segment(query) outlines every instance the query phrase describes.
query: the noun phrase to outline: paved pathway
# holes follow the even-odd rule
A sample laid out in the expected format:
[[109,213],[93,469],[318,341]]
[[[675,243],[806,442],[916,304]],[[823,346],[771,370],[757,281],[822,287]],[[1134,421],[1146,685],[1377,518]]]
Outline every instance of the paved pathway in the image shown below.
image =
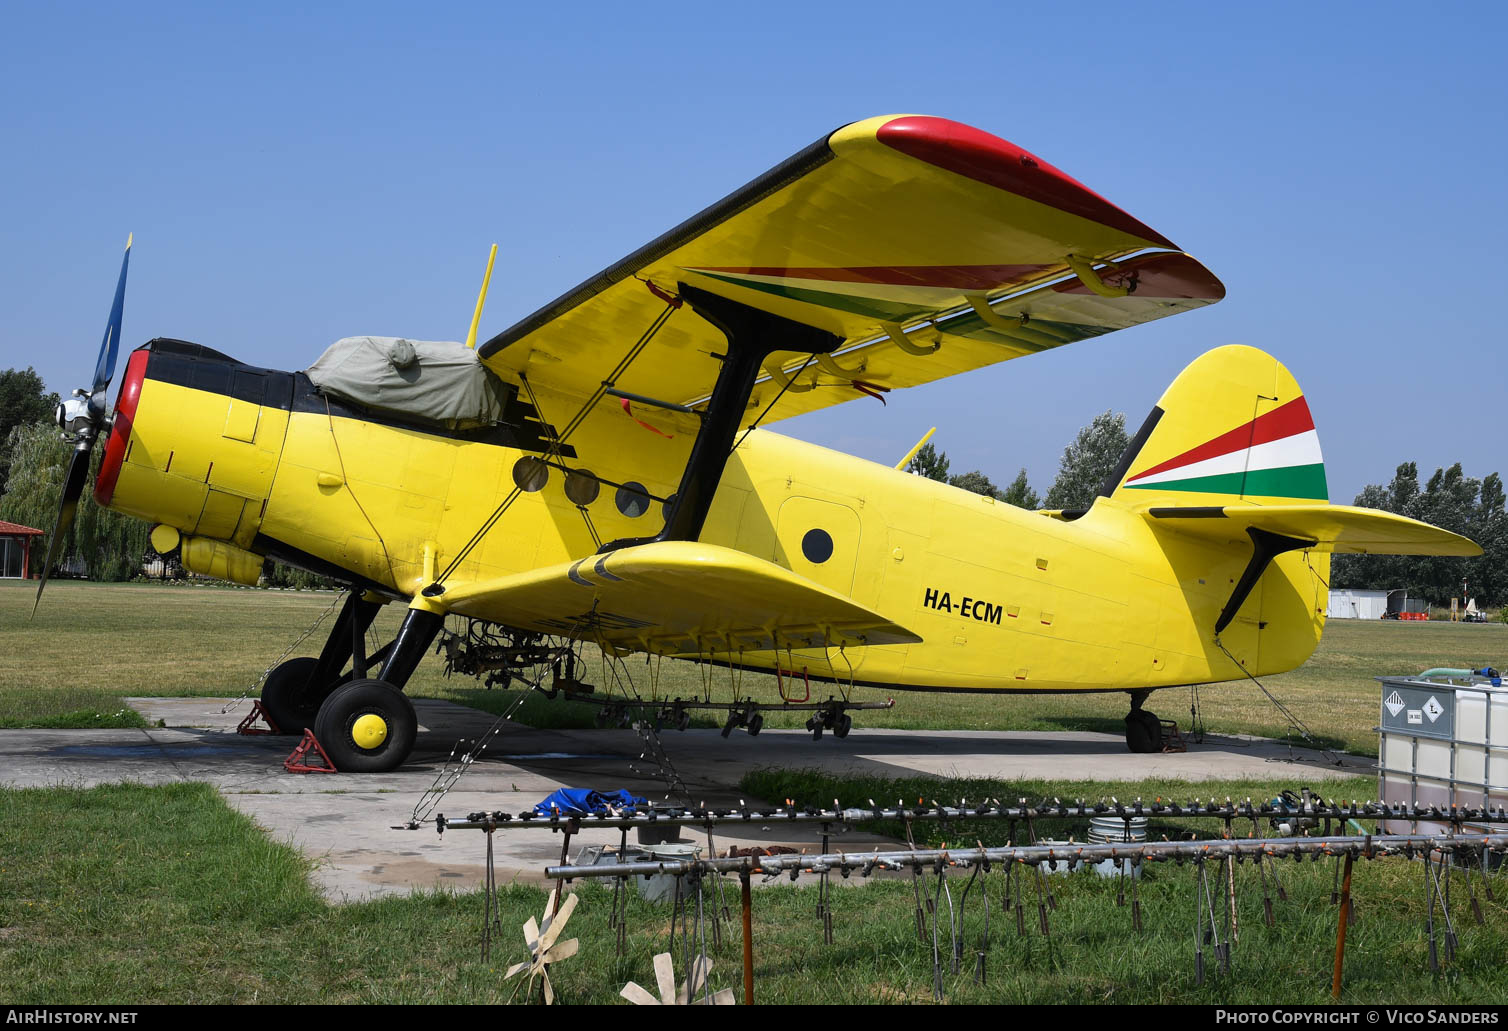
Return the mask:
[[[372,775],[288,774],[281,764],[295,740],[234,734],[243,710],[221,715],[226,699],[134,698],[127,701],[158,728],[142,730],[0,730],[0,783],[9,786],[84,785],[127,780],[149,783],[206,780],[276,837],[302,848],[318,861],[317,883],[335,901],[448,885],[470,890],[482,882],[484,843],[480,833],[401,829],[460,738],[476,740],[493,724],[493,716],[449,702],[415,699],[421,728],[412,760],[395,772]],[[1295,787],[1332,777],[1374,773],[1371,760],[1352,759],[1340,770],[1307,753],[1294,762],[1286,745],[1252,739],[1212,738],[1185,754],[1129,755],[1120,736],[1086,733],[858,730],[842,741],[829,735],[814,743],[805,732],[767,730],[754,739],[739,730],[724,740],[716,730],[666,731],[664,745],[695,801],[730,806],[739,800],[738,780],[756,767],[819,768],[835,773],[1097,780],[1138,780],[1161,777],[1199,781],[1244,778],[1291,780]],[[657,801],[665,795],[662,782],[629,771],[630,762],[642,768],[640,738],[630,730],[537,730],[509,724],[437,809],[452,817],[480,810],[522,811],[560,787],[626,788]],[[546,831],[497,833],[498,880],[540,881],[543,866],[560,860],[561,838]],[[820,831],[782,826],[772,832],[782,844],[814,848]],[[745,838],[719,834],[718,846],[770,844],[772,834],[751,826]],[[865,851],[881,840],[856,832],[842,836],[837,847]],[[618,842],[615,832],[573,838],[572,856],[581,844]]]

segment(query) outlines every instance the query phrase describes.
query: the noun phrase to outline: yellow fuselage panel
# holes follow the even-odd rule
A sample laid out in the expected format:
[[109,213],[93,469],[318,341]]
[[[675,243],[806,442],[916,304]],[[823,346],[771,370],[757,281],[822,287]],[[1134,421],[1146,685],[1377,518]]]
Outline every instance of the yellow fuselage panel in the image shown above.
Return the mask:
[[[1120,690],[1229,679],[1242,673],[1213,643],[1212,627],[1250,551],[1154,530],[1140,514],[1103,497],[1079,520],[1065,522],[766,431],[756,431],[731,455],[701,538],[780,565],[918,633],[923,643],[858,649],[741,656],[748,665],[807,667],[813,674],[846,676],[850,666],[863,682],[969,690]],[[426,547],[443,570],[515,488],[514,465],[529,452],[321,412],[239,408],[234,398],[148,379],[113,506],[146,519],[248,548],[257,536],[350,572],[405,597],[422,589]],[[603,541],[652,536],[664,524],[661,501],[619,506],[618,487],[606,485],[583,507],[566,497],[564,471],[552,467],[542,490],[520,492],[480,545],[449,575],[452,585],[496,578],[586,557]],[[1222,638],[1253,675],[1290,669],[1309,656],[1323,627],[1325,556],[1280,555]],[[604,404],[571,437],[579,456],[564,463],[662,500],[674,491],[695,433],[650,430],[614,405]],[[564,397],[540,393],[544,421],[563,426],[577,407]]]
[[148,378],[143,383],[128,447],[110,507],[139,518],[175,527],[183,533],[229,541],[245,549],[258,531],[264,503],[269,495],[288,423],[287,411],[255,405],[220,394]]

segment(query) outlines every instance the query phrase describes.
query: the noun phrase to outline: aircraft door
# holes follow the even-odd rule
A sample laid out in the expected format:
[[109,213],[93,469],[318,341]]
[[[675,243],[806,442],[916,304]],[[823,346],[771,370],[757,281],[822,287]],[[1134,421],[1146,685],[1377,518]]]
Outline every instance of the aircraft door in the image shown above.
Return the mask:
[[[803,496],[791,496],[783,502],[778,512],[774,561],[821,585],[846,596],[852,595],[860,544],[861,522],[857,513],[845,505]],[[797,672],[807,670],[813,675],[847,679],[863,662],[868,649],[849,650],[840,659],[838,649],[799,649],[785,655],[781,665]]]
[[788,567],[794,572],[846,596],[852,592],[860,541],[861,525],[857,512],[847,506],[804,496],[794,496],[785,500],[779,509],[775,561]]

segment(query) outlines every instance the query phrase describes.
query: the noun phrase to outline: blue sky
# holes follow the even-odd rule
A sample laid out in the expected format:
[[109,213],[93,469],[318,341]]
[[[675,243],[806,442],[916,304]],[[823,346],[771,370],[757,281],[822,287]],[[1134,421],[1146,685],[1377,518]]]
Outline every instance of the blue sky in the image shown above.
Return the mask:
[[1310,397],[1337,502],[1412,459],[1426,472],[1459,459],[1474,477],[1502,468],[1502,342],[1497,261],[1505,243],[1505,88],[1501,65],[1508,25],[1502,5],[1260,4],[1055,5],[1046,15],[1003,4],[521,5],[164,5],[7,5],[0,71],[0,366],[32,364],[62,394],[91,372],[126,233],[137,234],[124,323],[128,346],[159,335],[192,339],[256,364],[301,369],[336,337],[361,333],[457,339],[464,335],[489,244],[501,245],[482,336],[504,327],[837,126],[875,113],[918,112],[964,120],[1031,149],[1169,236],[1220,275],[1230,294],[1216,307],[893,395],[886,409],[865,400],[778,425],[782,432],[892,463],[932,424],[956,471],[978,467],[1003,484],[1023,465],[1043,492],[1072,433],[1102,410],[1125,411],[1133,429],[1176,373],[1205,348],[1232,342],[1263,346],[1289,365]]

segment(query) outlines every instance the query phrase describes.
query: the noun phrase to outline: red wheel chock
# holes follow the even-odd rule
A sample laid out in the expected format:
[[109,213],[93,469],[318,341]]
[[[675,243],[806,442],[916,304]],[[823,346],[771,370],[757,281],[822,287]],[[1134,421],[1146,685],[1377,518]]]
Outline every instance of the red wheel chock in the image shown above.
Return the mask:
[[[313,772],[334,773],[339,772],[315,737],[312,730],[306,729],[300,743],[284,761],[285,770],[296,773],[309,773]],[[307,760],[316,758],[324,765],[312,765]]]
[[1171,720],[1160,720],[1161,730],[1161,752],[1166,753],[1178,753],[1187,752],[1187,745],[1180,733],[1177,723]]
[[[282,733],[264,708],[259,700],[254,699],[252,709],[238,726],[237,733],[243,735],[276,735]],[[256,727],[255,723],[259,718],[265,722],[266,728]]]

